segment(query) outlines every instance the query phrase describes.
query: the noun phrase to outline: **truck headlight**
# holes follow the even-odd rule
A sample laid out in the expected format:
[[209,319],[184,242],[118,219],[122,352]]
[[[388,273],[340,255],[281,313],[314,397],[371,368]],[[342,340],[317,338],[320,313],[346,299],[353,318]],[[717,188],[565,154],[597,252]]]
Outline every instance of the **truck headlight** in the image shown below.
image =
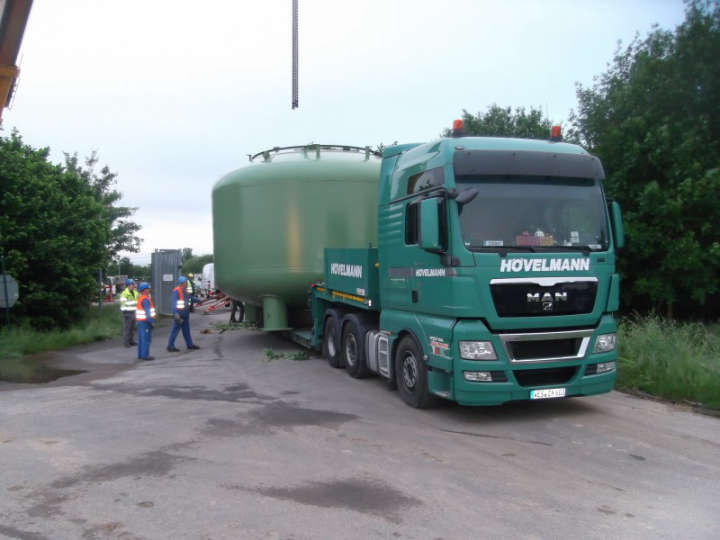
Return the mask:
[[488,341],[460,341],[459,344],[461,358],[471,360],[496,360],[497,358],[492,343]]
[[616,333],[611,333],[609,334],[603,334],[597,336],[594,348],[594,353],[602,353],[611,351],[616,349]]

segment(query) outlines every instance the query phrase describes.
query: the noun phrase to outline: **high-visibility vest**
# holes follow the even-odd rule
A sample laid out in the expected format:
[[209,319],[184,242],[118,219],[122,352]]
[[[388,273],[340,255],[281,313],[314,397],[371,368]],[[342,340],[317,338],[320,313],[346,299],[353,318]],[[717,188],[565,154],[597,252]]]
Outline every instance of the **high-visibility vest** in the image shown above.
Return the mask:
[[153,303],[151,299],[148,294],[142,294],[138,299],[136,305],[136,321],[143,322],[147,321],[146,312],[142,305],[142,300],[147,299],[150,305],[150,315],[152,320],[155,320],[156,316],[156,311]]
[[194,289],[193,284],[192,284],[190,279],[187,280],[186,290],[188,295],[192,295],[194,291]]
[[178,296],[177,298],[176,305],[175,307],[177,311],[181,311],[185,310],[185,304],[182,285],[178,285],[174,290],[177,291]]
[[137,302],[138,294],[136,290],[132,290],[127,287],[123,291],[120,296],[120,310],[123,312],[135,312]]

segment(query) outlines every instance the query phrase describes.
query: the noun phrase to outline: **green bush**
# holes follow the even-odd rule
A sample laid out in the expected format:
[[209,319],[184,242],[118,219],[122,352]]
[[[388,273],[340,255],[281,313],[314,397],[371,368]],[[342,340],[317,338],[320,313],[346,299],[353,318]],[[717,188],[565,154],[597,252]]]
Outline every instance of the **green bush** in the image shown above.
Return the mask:
[[34,329],[27,324],[18,327],[4,328],[0,333],[0,374],[6,361],[13,359],[20,359],[25,355],[66,348],[78,345],[120,336],[122,324],[120,311],[117,304],[107,304],[100,309],[96,306],[91,307],[80,321],[66,330],[58,330],[42,331]]
[[701,403],[707,407],[720,408],[720,325],[710,326],[699,323],[677,323],[655,316],[627,319],[620,322],[618,333],[618,387],[638,390],[676,401],[686,400]]
[[2,189],[0,200],[0,252],[4,257],[5,271],[19,281],[20,297],[13,310],[15,320],[26,321],[36,329],[67,328],[81,319],[86,309],[86,303],[98,296],[98,273],[120,250],[137,251],[139,240],[135,235],[140,226],[126,219],[135,211],[131,208],[116,206],[122,194],[112,188],[117,176],[106,167],[96,172],[97,157],[94,153],[82,166],[76,155],[66,155],[64,165],[49,162],[49,148],[36,149],[24,143],[16,131],[6,137],[0,137],[0,185]]

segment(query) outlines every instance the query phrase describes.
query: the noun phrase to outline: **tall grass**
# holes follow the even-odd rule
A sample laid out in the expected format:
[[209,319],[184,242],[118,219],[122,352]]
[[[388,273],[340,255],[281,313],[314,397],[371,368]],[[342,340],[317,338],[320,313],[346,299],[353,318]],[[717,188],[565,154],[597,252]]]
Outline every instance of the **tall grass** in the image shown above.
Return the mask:
[[620,322],[618,333],[618,387],[638,390],[676,401],[686,400],[701,403],[707,407],[720,408],[720,325],[709,326],[698,323],[674,323],[656,316],[629,318]]
[[0,370],[5,360],[21,358],[26,355],[45,351],[61,349],[77,345],[120,336],[122,324],[120,311],[117,304],[106,304],[100,309],[95,306],[91,307],[85,318],[66,330],[37,331],[27,326],[5,328],[0,333]]

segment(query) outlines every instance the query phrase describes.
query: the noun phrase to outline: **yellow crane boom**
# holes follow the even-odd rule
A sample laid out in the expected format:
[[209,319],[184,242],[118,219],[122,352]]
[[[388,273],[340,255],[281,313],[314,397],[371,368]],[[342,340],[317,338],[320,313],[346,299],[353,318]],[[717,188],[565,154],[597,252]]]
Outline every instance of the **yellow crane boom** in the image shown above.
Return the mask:
[[18,54],[32,5],[32,0],[0,0],[0,122],[4,108],[9,104],[13,93],[16,80],[19,73],[19,69],[16,64]]

